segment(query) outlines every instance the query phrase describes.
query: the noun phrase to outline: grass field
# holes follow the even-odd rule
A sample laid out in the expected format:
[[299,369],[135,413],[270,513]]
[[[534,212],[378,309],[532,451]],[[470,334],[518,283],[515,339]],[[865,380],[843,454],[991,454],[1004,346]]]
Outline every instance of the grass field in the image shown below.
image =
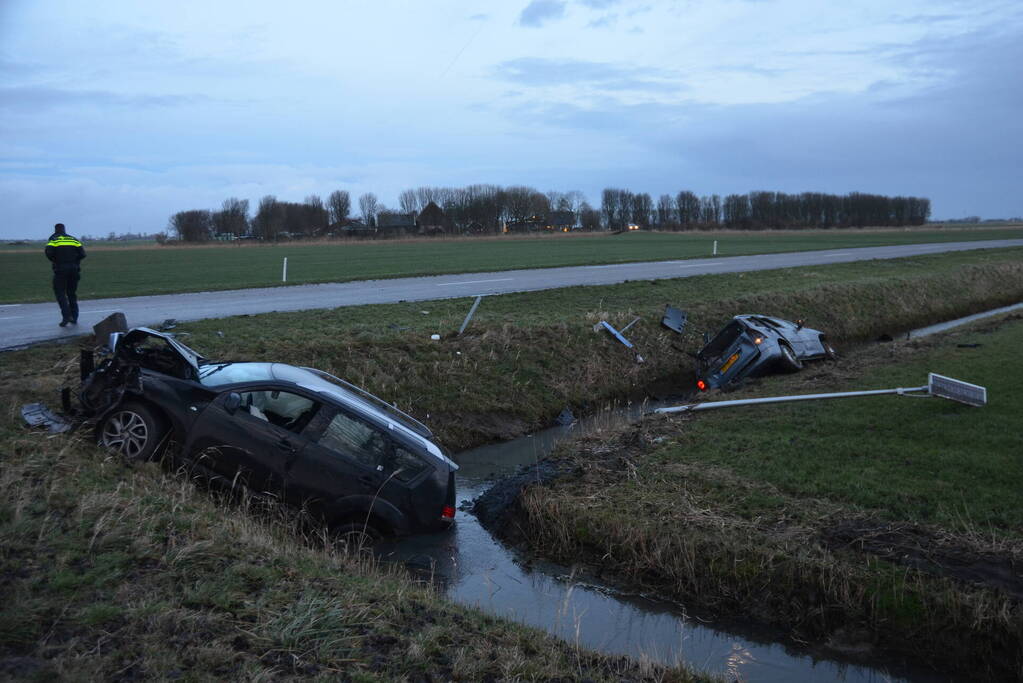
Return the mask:
[[[710,257],[715,239],[721,256],[921,243],[1023,238],[1023,228],[1004,228],[686,233],[579,234],[532,237],[510,237],[346,243],[331,242],[270,245],[216,245],[187,247],[87,248],[78,298],[82,299],[281,285],[283,258],[288,258],[288,284],[301,284],[456,273]],[[51,301],[50,270],[40,250],[28,251],[21,247],[0,251],[0,304]]]
[[812,364],[796,375],[764,379],[744,390],[708,396],[707,400],[921,386],[931,370],[988,387],[990,404],[980,409],[942,400],[887,396],[737,408],[672,418],[659,417],[564,448],[572,474],[527,493],[522,535],[540,550],[561,557],[591,557],[618,578],[647,584],[689,602],[740,613],[756,613],[816,640],[913,654],[975,674],[1016,679],[1023,671],[1023,575],[1023,512],[1018,504],[1023,476],[1018,350],[1023,343],[1023,316],[1015,314],[931,338],[871,346],[831,363]]

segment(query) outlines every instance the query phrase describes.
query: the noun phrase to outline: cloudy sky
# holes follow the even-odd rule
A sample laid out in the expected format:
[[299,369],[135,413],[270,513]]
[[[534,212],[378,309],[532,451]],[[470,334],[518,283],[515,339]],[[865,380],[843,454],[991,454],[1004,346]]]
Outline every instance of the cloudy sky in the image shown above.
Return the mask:
[[543,190],[581,190],[595,206],[605,186],[659,195],[686,189],[702,194],[774,190],[908,194],[932,198],[934,218],[1019,216],[1023,214],[1023,7],[1019,0],[853,0],[833,4],[815,0],[490,0],[265,1],[0,0],[0,237],[45,237],[59,220],[75,234],[162,230],[175,210],[218,207],[227,196],[257,201],[267,193],[292,202],[346,188],[354,198],[369,191],[394,208],[400,190],[421,185],[524,184]]

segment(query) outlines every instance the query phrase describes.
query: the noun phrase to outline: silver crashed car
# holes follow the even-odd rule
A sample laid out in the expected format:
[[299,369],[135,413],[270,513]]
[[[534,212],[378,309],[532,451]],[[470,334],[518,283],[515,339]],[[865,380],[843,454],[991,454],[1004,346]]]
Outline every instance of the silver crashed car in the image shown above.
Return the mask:
[[736,316],[710,340],[704,346],[696,355],[697,365],[697,388],[702,391],[714,388],[728,388],[749,377],[755,377],[777,372],[793,372],[802,368],[803,361],[823,358],[834,359],[837,354],[822,331],[805,327],[801,321],[793,322],[768,316],[744,314]]

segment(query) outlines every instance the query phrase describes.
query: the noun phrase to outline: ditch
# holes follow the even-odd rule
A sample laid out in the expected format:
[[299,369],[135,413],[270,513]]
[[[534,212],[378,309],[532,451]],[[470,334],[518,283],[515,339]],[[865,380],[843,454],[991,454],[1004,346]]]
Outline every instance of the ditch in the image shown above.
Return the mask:
[[[902,661],[864,661],[864,655],[843,654],[792,641],[782,631],[743,623],[722,623],[704,615],[696,615],[681,605],[604,584],[568,566],[534,558],[496,539],[469,510],[473,501],[499,481],[523,473],[539,463],[562,439],[632,420],[655,406],[646,404],[615,408],[568,425],[555,427],[509,441],[475,448],[458,455],[459,506],[463,509],[454,528],[444,533],[413,537],[377,546],[378,555],[386,561],[401,563],[429,579],[456,602],[543,629],[573,644],[611,655],[623,655],[673,666],[681,665],[729,679],[764,683],[788,681],[842,681],[847,682],[904,681],[927,682],[947,679]],[[907,333],[910,338],[922,336],[1023,307],[1020,303]]]

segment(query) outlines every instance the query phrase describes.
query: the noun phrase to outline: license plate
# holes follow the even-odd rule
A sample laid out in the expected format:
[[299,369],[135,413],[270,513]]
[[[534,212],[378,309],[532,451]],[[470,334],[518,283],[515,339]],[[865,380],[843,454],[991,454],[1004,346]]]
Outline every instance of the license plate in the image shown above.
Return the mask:
[[722,365],[720,371],[722,374],[728,371],[729,368],[737,361],[740,356],[740,352],[736,352]]

